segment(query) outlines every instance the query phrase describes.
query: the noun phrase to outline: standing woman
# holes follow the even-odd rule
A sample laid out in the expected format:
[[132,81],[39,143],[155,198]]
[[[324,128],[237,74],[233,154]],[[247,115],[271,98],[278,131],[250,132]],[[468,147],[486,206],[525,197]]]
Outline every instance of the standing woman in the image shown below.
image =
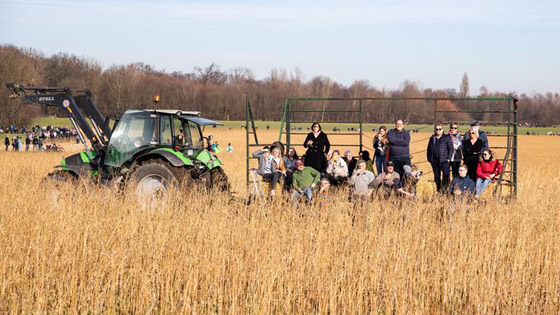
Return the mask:
[[381,126],[378,131],[374,138],[373,144],[373,148],[375,149],[374,155],[377,174],[381,174],[385,169],[386,155],[385,157],[386,150],[385,150],[387,142],[386,135],[386,126]]
[[463,145],[463,155],[464,163],[468,168],[468,175],[473,182],[475,182],[477,177],[477,168],[479,160],[484,144],[480,138],[477,130],[472,127],[469,131],[469,138],[464,140]]
[[330,149],[330,143],[326,134],[322,130],[320,123],[314,122],[311,127],[312,131],[307,136],[303,144],[303,145],[307,150],[305,156],[305,166],[309,166],[320,172],[324,172],[327,166],[326,159],[326,155]]

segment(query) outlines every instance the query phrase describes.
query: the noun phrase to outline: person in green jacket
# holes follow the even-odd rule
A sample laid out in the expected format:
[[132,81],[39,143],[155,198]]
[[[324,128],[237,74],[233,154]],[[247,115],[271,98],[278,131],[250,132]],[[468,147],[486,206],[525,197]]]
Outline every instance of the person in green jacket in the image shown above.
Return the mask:
[[292,201],[294,208],[297,208],[298,201],[304,194],[309,202],[313,198],[313,190],[319,181],[321,176],[319,172],[313,168],[308,166],[304,166],[304,162],[301,160],[297,160],[295,164],[296,164],[296,170],[293,175],[293,179],[292,186],[293,188]]

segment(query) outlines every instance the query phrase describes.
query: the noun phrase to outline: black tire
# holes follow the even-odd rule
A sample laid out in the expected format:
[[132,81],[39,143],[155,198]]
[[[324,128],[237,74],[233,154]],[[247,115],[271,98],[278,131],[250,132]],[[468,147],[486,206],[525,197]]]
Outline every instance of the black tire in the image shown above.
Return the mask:
[[225,173],[221,167],[216,167],[209,172],[210,174],[210,188],[220,192],[228,192],[232,189],[231,188],[228,177]]
[[144,194],[161,195],[161,196],[165,195],[170,188],[188,188],[191,182],[190,177],[186,169],[175,167],[164,161],[153,159],[149,159],[135,168],[129,179],[137,184],[136,191],[139,197]]
[[231,193],[231,187],[227,176],[221,167],[217,167],[207,172],[202,176],[201,176],[197,182],[199,188],[203,190],[202,192],[207,193],[211,191],[216,192],[226,192]]
[[44,199],[48,208],[53,209],[58,209],[60,206],[59,202],[61,193],[67,189],[68,189],[67,183],[74,185],[78,184],[78,177],[72,173],[62,170],[57,170],[53,172],[48,174],[46,178],[42,181],[41,185],[45,190],[45,197]]
[[67,171],[60,170],[56,170],[56,171],[49,173],[45,179],[45,181],[50,181],[69,182],[73,182],[77,181],[78,177],[75,175]]

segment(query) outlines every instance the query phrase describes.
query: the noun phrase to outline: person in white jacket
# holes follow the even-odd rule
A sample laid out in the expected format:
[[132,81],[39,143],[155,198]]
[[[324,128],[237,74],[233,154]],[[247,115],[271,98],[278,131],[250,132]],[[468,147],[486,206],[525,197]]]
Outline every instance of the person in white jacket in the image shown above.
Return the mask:
[[337,185],[347,181],[348,173],[348,167],[345,161],[340,157],[340,153],[337,149],[332,152],[332,157],[329,159],[327,169],[326,171],[333,184]]

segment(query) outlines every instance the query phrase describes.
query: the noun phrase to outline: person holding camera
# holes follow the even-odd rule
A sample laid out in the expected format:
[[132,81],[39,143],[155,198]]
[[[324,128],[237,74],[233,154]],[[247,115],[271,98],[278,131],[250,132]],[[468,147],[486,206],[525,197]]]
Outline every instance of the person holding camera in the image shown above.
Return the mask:
[[258,163],[257,174],[261,176],[264,182],[270,182],[270,195],[273,196],[275,195],[275,189],[278,182],[282,173],[277,168],[277,164],[273,162],[273,158],[270,154],[270,150],[268,147],[264,147],[262,150],[256,151],[252,153],[252,156],[258,159],[260,161]]
[[333,185],[339,185],[347,181],[348,173],[348,167],[345,161],[341,158],[338,150],[334,150],[331,157],[328,162],[328,166],[327,167],[326,172]]
[[415,164],[410,166],[406,165],[402,168],[404,168],[404,174],[403,178],[397,185],[397,194],[400,196],[410,198],[416,198],[416,188],[421,176],[423,175],[423,172],[419,170]]
[[360,159],[357,163],[357,167],[354,171],[350,179],[350,183],[352,186],[352,200],[365,200],[371,196],[373,190],[372,187],[373,181],[374,183],[375,176],[372,172],[366,169],[366,161]]

